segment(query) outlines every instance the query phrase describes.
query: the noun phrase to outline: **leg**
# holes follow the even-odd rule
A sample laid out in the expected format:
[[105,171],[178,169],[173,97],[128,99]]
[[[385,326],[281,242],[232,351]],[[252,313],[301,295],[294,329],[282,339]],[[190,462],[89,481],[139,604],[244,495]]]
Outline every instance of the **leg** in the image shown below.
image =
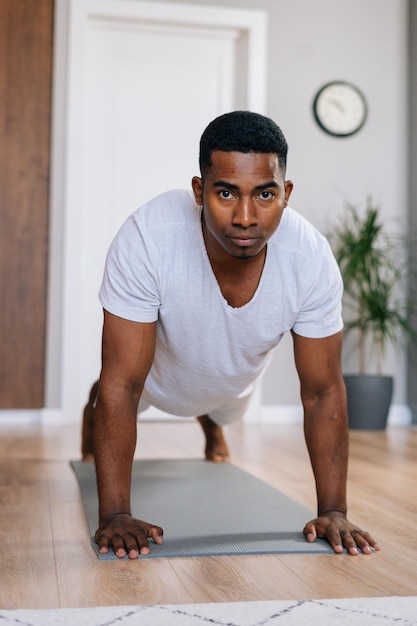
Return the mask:
[[83,412],[82,435],[82,460],[90,462],[94,461],[94,413],[98,390],[98,381],[96,381],[91,388],[88,400]]
[[207,460],[214,462],[225,462],[229,461],[229,453],[227,445],[223,435],[222,427],[218,425],[207,415],[198,416],[197,418],[202,427],[206,439],[205,454]]

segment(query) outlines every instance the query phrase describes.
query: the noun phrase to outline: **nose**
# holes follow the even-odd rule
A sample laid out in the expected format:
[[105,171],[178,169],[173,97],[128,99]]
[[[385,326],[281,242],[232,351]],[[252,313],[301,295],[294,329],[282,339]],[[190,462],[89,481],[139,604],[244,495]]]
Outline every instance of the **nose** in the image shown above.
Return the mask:
[[245,229],[250,227],[256,225],[258,221],[257,219],[256,210],[251,201],[251,199],[242,198],[236,203],[232,221],[233,225],[238,226]]

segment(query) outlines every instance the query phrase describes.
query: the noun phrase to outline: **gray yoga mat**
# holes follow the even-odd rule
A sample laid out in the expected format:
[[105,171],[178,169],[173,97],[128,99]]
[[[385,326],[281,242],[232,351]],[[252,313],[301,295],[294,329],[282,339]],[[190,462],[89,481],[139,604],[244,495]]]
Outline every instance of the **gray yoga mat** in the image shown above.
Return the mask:
[[[305,523],[315,517],[313,513],[265,483],[229,463],[216,464],[201,460],[138,460],[133,463],[132,492],[132,512],[139,518],[161,526],[164,530],[164,542],[161,546],[151,543],[151,553],[141,558],[280,553],[333,553],[328,542],[320,539],[313,543],[308,543],[301,532]],[[71,465],[77,477],[90,530],[93,547],[100,559],[117,559],[112,550],[106,555],[99,554],[93,538],[98,524],[98,502],[94,464],[72,461]]]

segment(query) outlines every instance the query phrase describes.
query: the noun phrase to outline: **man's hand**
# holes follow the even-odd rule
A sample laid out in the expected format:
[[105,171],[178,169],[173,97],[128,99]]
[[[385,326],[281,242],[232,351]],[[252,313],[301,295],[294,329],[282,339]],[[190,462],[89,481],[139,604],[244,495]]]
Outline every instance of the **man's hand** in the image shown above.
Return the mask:
[[122,558],[127,554],[130,559],[134,559],[138,558],[139,554],[145,555],[150,553],[149,538],[156,544],[163,544],[163,532],[162,528],[134,518],[128,513],[116,513],[100,521],[100,525],[95,534],[95,541],[99,547],[99,551],[102,555],[108,552],[111,545],[117,557]]
[[342,553],[344,548],[352,555],[358,555],[360,551],[364,554],[371,554],[373,550],[377,551],[381,548],[370,535],[356,526],[349,522],[344,514],[338,511],[330,511],[307,523],[303,531],[308,542],[314,542],[318,537],[327,539],[336,553]]

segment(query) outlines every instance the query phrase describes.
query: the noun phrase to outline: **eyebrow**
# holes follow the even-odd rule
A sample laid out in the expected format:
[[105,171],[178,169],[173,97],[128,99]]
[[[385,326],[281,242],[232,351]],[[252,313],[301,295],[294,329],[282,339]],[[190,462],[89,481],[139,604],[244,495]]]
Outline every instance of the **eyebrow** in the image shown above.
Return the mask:
[[[238,190],[239,186],[233,183],[224,180],[214,181],[213,186],[216,187],[225,187],[234,190]],[[279,186],[276,181],[272,180],[261,184],[256,186],[254,190],[261,191],[270,188],[278,188]]]

